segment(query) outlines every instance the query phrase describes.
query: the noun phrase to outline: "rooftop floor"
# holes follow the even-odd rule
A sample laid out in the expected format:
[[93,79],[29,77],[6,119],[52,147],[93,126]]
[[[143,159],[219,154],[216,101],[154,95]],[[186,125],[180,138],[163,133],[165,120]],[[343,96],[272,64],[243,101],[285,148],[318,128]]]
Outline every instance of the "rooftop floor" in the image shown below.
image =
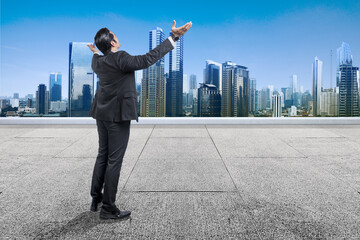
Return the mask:
[[120,210],[132,210],[132,219],[118,222],[100,220],[97,213],[90,212],[90,183],[98,146],[97,130],[95,125],[0,125],[0,236],[7,238],[40,238],[95,239],[151,238],[164,239],[228,239],[287,239],[360,238],[360,125],[277,125],[131,125],[129,142],[120,176],[117,204]]

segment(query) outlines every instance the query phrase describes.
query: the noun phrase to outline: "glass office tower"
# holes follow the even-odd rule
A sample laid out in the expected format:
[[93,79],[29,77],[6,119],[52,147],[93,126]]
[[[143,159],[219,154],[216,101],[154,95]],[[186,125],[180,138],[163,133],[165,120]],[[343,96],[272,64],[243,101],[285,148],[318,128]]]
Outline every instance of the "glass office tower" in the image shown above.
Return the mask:
[[218,89],[221,95],[222,93],[222,66],[221,64],[210,60],[206,60],[206,65],[204,71],[204,83],[209,84],[215,85]]
[[340,64],[339,75],[339,117],[359,117],[359,68],[355,67],[350,64],[345,64],[341,65]]
[[340,46],[337,50],[337,70],[336,83],[336,87],[339,87],[340,75],[339,77],[340,67],[342,65],[352,65],[352,60],[353,56],[351,54],[351,50],[349,44],[342,42],[341,47]]
[[94,74],[91,67],[91,63],[93,54],[89,49],[87,45],[92,43],[82,42],[70,42],[69,47],[69,90],[68,105],[69,117],[88,117],[88,115],[93,97],[94,79]]
[[54,73],[50,73],[49,80],[49,87],[50,101],[61,101],[62,97],[61,98],[62,84],[62,75],[60,72],[56,73],[52,72]]
[[312,67],[313,69],[313,89],[312,93],[313,99],[313,116],[316,116],[321,114],[321,108],[320,110],[321,102],[322,80],[322,65],[323,65],[322,61],[315,57]]
[[[141,86],[141,99],[140,116],[145,117],[165,117],[166,104],[165,93],[165,85],[164,66],[165,56],[157,62],[148,68],[143,70],[143,76]],[[154,29],[149,31],[149,51],[153,49],[157,46],[164,41],[164,34],[161,28],[158,27]]]
[[295,95],[298,91],[297,87],[298,83],[297,75],[291,75],[290,77],[290,81],[291,97],[292,103],[290,104],[295,105],[296,105],[296,100]]
[[246,67],[227,61],[222,66],[222,91],[221,114],[222,117],[248,117],[249,107],[249,71]]
[[46,90],[46,85],[44,84],[39,84],[38,89],[36,92],[36,113],[39,114],[48,114],[49,106],[49,91]]
[[197,113],[199,117],[220,117],[221,115],[221,97],[220,93],[218,89],[215,85],[210,84],[200,83],[200,87],[198,89],[198,111]]
[[[166,82],[166,117],[178,117],[183,116],[183,57],[183,52],[184,38],[185,37],[181,36],[178,41],[175,42],[176,45],[173,50],[169,52],[169,76]],[[171,31],[169,35],[173,34]]]
[[252,78],[253,79],[250,79],[249,97],[249,112],[254,113],[256,110],[256,79]]

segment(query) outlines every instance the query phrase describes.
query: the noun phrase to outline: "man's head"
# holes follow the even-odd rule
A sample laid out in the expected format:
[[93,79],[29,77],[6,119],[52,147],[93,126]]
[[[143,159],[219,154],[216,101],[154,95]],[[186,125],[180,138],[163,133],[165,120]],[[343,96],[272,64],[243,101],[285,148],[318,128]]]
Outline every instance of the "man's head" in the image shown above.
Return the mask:
[[95,38],[94,37],[96,47],[100,50],[103,54],[110,50],[112,51],[116,51],[120,48],[121,44],[119,43],[118,39],[115,35],[115,34],[110,31],[110,30],[106,28],[102,28],[96,33]]

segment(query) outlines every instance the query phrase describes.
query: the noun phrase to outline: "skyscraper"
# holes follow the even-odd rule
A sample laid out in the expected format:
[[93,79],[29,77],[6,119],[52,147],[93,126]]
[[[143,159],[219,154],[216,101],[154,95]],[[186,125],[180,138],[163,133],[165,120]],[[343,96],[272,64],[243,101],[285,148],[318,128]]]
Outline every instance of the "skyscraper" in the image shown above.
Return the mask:
[[48,114],[49,106],[49,91],[46,90],[46,86],[45,84],[41,84],[38,86],[38,90],[36,92],[36,113],[39,114]]
[[249,98],[249,112],[253,112],[252,113],[256,111],[256,79],[252,78],[250,80]]
[[290,83],[291,95],[292,105],[296,105],[295,93],[299,91],[298,90],[297,88],[298,82],[297,75],[291,75],[290,78]]
[[[157,62],[148,68],[143,70],[143,75],[141,87],[141,99],[140,116],[145,117],[165,117],[166,105],[166,92],[165,85],[164,66],[165,56]],[[158,27],[154,29],[149,31],[149,51],[151,50],[164,41],[164,34],[162,29]],[[180,89],[181,94],[180,95],[182,99],[182,86]]]
[[312,65],[313,83],[313,89],[312,93],[313,99],[313,116],[316,116],[321,114],[320,105],[321,107],[321,99],[322,79],[322,65],[323,65],[322,61],[315,57],[314,61]]
[[336,87],[339,87],[339,76],[340,66],[343,65],[352,65],[352,59],[351,50],[349,44],[342,42],[341,47],[340,46],[337,50],[337,72],[336,83]]
[[234,117],[232,116],[241,117],[248,117],[249,101],[249,73],[248,68],[228,61],[222,64],[222,93],[221,112],[221,116],[226,117]]
[[215,85],[219,90],[221,95],[222,93],[222,66],[221,64],[210,60],[206,60],[206,65],[204,71],[204,83],[209,84]]
[[323,91],[321,93],[321,104],[320,108],[321,112],[320,111],[321,116],[333,116],[333,117],[338,115],[338,111],[339,111],[338,107],[339,99],[339,93],[333,91],[333,88],[328,88],[330,89],[323,89]]
[[[189,87],[188,104],[190,105],[194,105],[194,98],[197,98],[197,78],[195,74],[191,74],[190,77],[189,83]],[[193,108],[193,109],[197,110],[197,107]],[[194,116],[194,111],[193,114]]]
[[359,67],[354,67],[348,63],[340,65],[339,74],[338,73],[339,79],[339,117],[352,117],[359,116]]
[[275,117],[281,117],[282,115],[281,99],[281,95],[279,93],[275,93],[277,94],[272,95],[272,109],[273,111],[272,116]]
[[54,73],[50,73],[49,80],[49,87],[50,101],[61,101],[62,82],[62,75],[59,71],[58,73],[52,72]]
[[192,89],[197,89],[197,78],[195,74],[191,74],[190,77],[189,83],[189,87],[190,91]]
[[198,88],[198,113],[197,113],[199,117],[220,117],[221,115],[221,97],[220,93],[218,89],[215,85],[211,84],[200,83],[200,88]]
[[94,74],[91,67],[91,63],[93,54],[89,49],[87,45],[93,43],[81,42],[70,42],[69,47],[69,92],[68,103],[69,117],[88,117],[88,115],[93,97],[94,79]]
[[[175,46],[173,50],[169,52],[169,76],[166,82],[166,116],[171,117],[179,117],[183,115],[183,76],[183,56],[184,36],[181,36],[179,40],[175,42]],[[168,34],[170,35],[173,33],[171,32]]]
[[188,76],[187,74],[183,74],[183,91],[184,93],[188,93],[189,91],[189,83]]
[[274,86],[272,85],[268,85],[267,100],[267,107],[268,109],[272,109],[272,97],[274,90]]

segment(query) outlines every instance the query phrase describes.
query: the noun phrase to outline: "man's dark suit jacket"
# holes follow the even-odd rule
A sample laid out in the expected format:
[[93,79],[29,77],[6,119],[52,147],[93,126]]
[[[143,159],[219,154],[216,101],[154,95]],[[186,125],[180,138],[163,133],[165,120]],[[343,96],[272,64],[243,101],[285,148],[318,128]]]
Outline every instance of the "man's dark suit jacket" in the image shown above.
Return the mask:
[[138,123],[137,104],[137,96],[135,78],[135,73],[134,71],[147,68],[154,64],[170,51],[174,48],[174,47],[168,38],[155,48],[143,55],[133,56],[124,51],[115,52],[109,51],[103,55],[95,54],[94,53],[91,66],[93,70],[99,77],[99,85],[94,98],[89,112],[89,116],[101,120],[116,122],[127,120],[136,120]]

